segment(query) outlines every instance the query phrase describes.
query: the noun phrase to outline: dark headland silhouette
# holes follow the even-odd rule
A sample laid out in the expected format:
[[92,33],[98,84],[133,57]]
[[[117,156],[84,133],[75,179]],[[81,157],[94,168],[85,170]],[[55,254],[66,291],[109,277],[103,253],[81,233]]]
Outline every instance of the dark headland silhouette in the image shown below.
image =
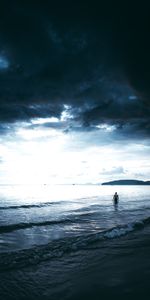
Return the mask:
[[134,180],[131,179],[127,180],[118,180],[106,182],[102,183],[102,185],[150,185],[150,181]]

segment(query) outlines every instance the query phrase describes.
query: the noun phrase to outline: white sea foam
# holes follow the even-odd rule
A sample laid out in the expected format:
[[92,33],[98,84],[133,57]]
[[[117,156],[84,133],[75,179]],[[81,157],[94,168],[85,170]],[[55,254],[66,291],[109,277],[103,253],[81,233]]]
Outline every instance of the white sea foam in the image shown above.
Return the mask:
[[132,224],[128,224],[127,226],[118,228],[113,228],[113,229],[109,231],[104,234],[104,237],[109,238],[113,238],[122,236],[128,233],[129,232],[133,231],[134,229],[134,225]]

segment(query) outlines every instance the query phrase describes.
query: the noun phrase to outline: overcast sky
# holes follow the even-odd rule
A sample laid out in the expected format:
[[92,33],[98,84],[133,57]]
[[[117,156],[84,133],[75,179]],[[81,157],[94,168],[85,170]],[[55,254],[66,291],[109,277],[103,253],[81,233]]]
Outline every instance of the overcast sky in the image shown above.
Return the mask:
[[149,8],[143,3],[134,5],[127,1],[54,1],[10,1],[6,0],[0,2],[0,183],[100,183],[104,181],[128,178],[150,180],[150,59],[150,29]]

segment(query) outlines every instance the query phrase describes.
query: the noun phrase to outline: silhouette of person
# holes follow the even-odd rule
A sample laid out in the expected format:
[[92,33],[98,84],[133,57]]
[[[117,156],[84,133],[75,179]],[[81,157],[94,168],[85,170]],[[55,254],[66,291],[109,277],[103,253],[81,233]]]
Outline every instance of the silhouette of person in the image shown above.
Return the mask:
[[115,205],[117,205],[119,201],[119,196],[116,191],[113,197],[114,206]]

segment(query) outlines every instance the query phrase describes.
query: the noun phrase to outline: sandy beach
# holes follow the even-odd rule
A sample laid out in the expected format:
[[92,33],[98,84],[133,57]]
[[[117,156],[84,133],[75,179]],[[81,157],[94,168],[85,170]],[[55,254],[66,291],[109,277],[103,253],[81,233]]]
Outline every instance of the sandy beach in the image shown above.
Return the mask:
[[149,237],[150,229],[148,225],[143,229],[130,233],[123,237],[105,241],[93,245],[88,248],[81,251],[73,252],[56,260],[47,261],[35,266],[31,266],[20,270],[11,270],[1,273],[0,288],[0,292],[3,300],[22,299],[47,299],[59,300],[92,299],[96,300],[101,299],[135,299],[140,298],[147,299],[150,292],[149,280],[150,272],[150,259],[149,261],[150,246]]
[[[100,256],[98,257],[92,258],[92,261],[88,259],[89,266],[88,273],[83,275],[82,280],[80,276],[77,295],[72,299],[111,299],[109,298],[118,299],[137,299],[142,298],[146,299],[149,295],[150,291],[149,281],[150,275],[150,267],[149,254],[150,250],[149,233],[149,228],[146,228],[137,233],[132,233],[120,239],[116,239],[110,242],[103,245],[104,248],[100,250]],[[102,253],[104,255],[101,257]]]

